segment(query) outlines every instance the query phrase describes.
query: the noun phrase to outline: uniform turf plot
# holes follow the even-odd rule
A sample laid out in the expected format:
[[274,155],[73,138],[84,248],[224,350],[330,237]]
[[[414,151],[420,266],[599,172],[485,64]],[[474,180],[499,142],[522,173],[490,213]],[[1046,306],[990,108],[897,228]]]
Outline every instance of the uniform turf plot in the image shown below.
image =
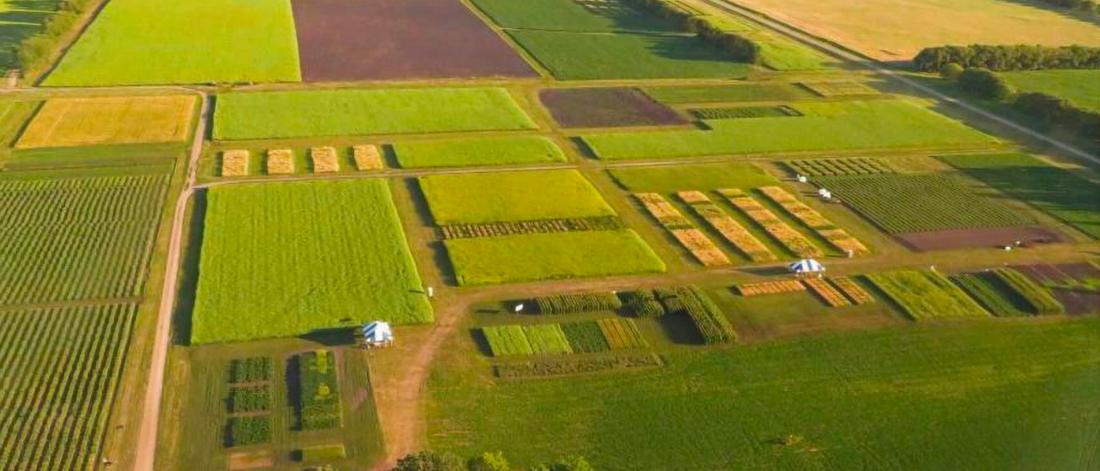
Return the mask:
[[587,32],[642,31],[674,31],[676,26],[671,22],[661,19],[638,10],[621,0],[526,0],[522,1],[508,0],[473,0],[472,3],[503,28]]
[[43,84],[50,86],[88,86],[230,82],[265,82],[300,81],[298,49],[290,0],[213,0],[191,1],[157,0],[111,0],[102,10],[88,29],[68,51]]
[[779,184],[777,180],[759,167],[744,163],[721,163],[643,168],[620,168],[607,170],[613,180],[626,190],[633,192],[653,192],[670,194],[675,192],[696,190],[705,191],[728,188],[748,189]]
[[581,173],[575,170],[555,170],[488,173],[457,175],[438,175],[422,177],[419,181],[435,222],[441,225],[461,223],[478,223],[614,216],[615,212],[606,202],[595,188]]
[[586,127],[644,126],[686,124],[687,120],[668,107],[654,101],[637,89],[631,88],[567,88],[563,89],[544,89],[539,92],[540,100],[548,109],[553,117],[561,126],[569,128]]
[[55,98],[47,100],[24,131],[16,144],[16,148],[62,147],[113,144],[181,142],[187,138],[195,108],[196,98],[192,96],[163,96],[80,98]]
[[302,335],[317,330],[355,326],[367,320],[382,319],[401,324],[430,322],[433,316],[406,242],[386,181],[379,180],[318,182],[236,186],[210,190],[206,213],[196,301],[192,321],[192,340],[195,344]]
[[399,142],[392,145],[400,166],[404,168],[443,167],[455,167],[489,165],[565,162],[565,156],[559,147],[550,139],[539,136],[459,139]]
[[305,81],[341,81],[427,78],[504,76],[511,77],[538,77],[529,65],[497,35],[458,0],[299,0],[292,2],[301,57],[302,76]]
[[222,94],[217,97],[213,135],[216,140],[264,139],[379,134],[430,133],[470,131],[531,129],[537,127],[505,90],[498,88],[437,88],[427,89],[318,90],[295,92],[259,92]]

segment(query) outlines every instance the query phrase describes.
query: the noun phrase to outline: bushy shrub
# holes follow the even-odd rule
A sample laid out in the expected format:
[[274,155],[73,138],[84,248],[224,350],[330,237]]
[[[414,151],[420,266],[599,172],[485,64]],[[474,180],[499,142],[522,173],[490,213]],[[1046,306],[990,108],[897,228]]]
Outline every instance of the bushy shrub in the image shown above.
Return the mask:
[[938,72],[949,63],[956,63],[965,68],[979,67],[997,71],[1018,70],[1061,69],[1085,69],[1100,68],[1100,48],[1080,46],[1049,47],[1034,45],[972,45],[970,46],[953,46],[931,47],[920,51],[913,61],[918,70],[926,72]]
[[271,416],[250,416],[248,417],[231,417],[229,422],[230,434],[230,442],[231,446],[241,446],[271,442],[272,433]]
[[625,313],[637,317],[658,317],[666,314],[664,306],[657,298],[654,292],[650,290],[638,290],[619,293]]
[[311,462],[328,461],[345,458],[347,456],[345,446],[339,443],[337,444],[328,444],[303,447],[298,453],[299,460],[307,463]]
[[940,73],[943,78],[953,81],[958,79],[962,75],[965,70],[962,66],[957,63],[952,62],[945,65],[941,68]]
[[985,99],[1002,100],[1006,99],[1013,94],[1013,89],[1005,80],[988,69],[980,68],[969,68],[959,75],[957,81],[961,89],[968,93]]
[[298,373],[299,377],[299,407],[300,425],[303,430],[313,430],[339,427],[342,415],[336,369],[335,355],[330,351],[324,350],[318,350],[299,355]]
[[1089,109],[1082,108],[1065,99],[1044,93],[1023,93],[1016,96],[1012,103],[1013,108],[1046,126],[1058,126],[1076,133],[1087,139],[1100,142],[1100,113]]
[[559,314],[601,311],[614,311],[621,308],[622,304],[618,296],[613,293],[588,293],[590,294],[558,295],[538,297],[534,299],[540,313],[545,314]]
[[511,468],[509,463],[500,451],[494,453],[490,452],[486,452],[479,456],[470,459],[468,463],[468,471],[510,471]]
[[712,17],[704,15],[696,15],[674,3],[663,0],[626,0],[632,5],[641,10],[647,11],[675,23],[686,30],[697,34],[699,38],[716,46],[729,53],[732,59],[742,62],[757,63],[760,58],[761,46],[754,41],[724,27]]
[[408,455],[400,459],[396,464],[392,471],[465,471],[466,468],[458,457],[452,454],[446,453],[441,454],[428,451],[422,451],[417,453]]

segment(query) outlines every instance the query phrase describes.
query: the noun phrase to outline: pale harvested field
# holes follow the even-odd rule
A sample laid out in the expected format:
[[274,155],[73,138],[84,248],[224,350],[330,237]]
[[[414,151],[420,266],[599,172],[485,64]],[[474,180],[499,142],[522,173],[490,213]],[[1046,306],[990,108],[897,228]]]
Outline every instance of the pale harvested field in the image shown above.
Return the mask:
[[1029,44],[1062,45],[1078,44],[1100,46],[1100,25],[1067,17],[1055,10],[1003,0],[862,0],[857,2],[849,0],[732,0],[732,2],[761,12],[818,36],[829,39],[877,59],[890,61],[911,59],[923,47],[951,44]]
[[194,108],[195,96],[171,96],[76,98],[56,98],[47,100],[25,130],[15,146],[19,148],[57,147],[111,144],[181,142],[186,139]]

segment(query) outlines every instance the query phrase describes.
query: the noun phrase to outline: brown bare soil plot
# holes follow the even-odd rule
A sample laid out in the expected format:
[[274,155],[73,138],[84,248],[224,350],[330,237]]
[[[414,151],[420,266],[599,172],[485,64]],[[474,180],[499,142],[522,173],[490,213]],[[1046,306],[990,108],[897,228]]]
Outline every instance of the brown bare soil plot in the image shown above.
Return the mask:
[[1100,313],[1100,291],[1094,288],[1096,280],[1100,280],[1100,270],[1088,263],[1075,263],[1058,265],[1042,264],[1024,265],[1011,267],[1032,279],[1038,283],[1048,287],[1051,293],[1058,302],[1064,306],[1066,314],[1077,315]]
[[303,81],[345,81],[459,77],[538,77],[528,64],[497,35],[458,0],[295,0],[293,4]]
[[632,88],[576,88],[574,89],[545,89],[540,91],[540,99],[561,126],[570,128],[663,125],[684,124],[688,121],[668,107],[653,100],[639,90]]
[[922,252],[941,250],[965,249],[974,248],[986,248],[1010,245],[1018,241],[1028,245],[1065,242],[1064,236],[1058,232],[1048,228],[1035,226],[977,229],[963,229],[901,234],[896,235],[897,239],[907,246],[914,250]]

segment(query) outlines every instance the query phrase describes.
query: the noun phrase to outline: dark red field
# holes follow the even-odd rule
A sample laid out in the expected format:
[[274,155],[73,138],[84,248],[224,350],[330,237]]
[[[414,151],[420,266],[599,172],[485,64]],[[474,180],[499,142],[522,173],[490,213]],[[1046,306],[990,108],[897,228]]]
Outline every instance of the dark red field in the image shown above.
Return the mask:
[[294,0],[293,4],[303,81],[344,81],[507,76],[512,77],[538,77],[528,64],[485,24],[457,0]]
[[1100,313],[1100,292],[1087,286],[1094,286],[1100,278],[1100,270],[1088,263],[1060,264],[1059,265],[1041,264],[1011,266],[1037,282],[1050,288],[1052,294],[1064,307],[1067,314],[1076,315]]
[[1056,231],[1047,228],[1035,226],[1026,227],[993,228],[983,229],[964,229],[901,234],[896,235],[897,239],[914,250],[924,252],[928,251],[979,248],[993,248],[1012,244],[1017,241],[1022,241],[1025,245],[1038,245],[1042,244],[1064,242],[1064,236]]
[[575,128],[662,125],[684,124],[688,122],[670,108],[651,99],[639,90],[632,88],[578,88],[576,89],[547,89],[540,91],[540,99],[561,126]]

